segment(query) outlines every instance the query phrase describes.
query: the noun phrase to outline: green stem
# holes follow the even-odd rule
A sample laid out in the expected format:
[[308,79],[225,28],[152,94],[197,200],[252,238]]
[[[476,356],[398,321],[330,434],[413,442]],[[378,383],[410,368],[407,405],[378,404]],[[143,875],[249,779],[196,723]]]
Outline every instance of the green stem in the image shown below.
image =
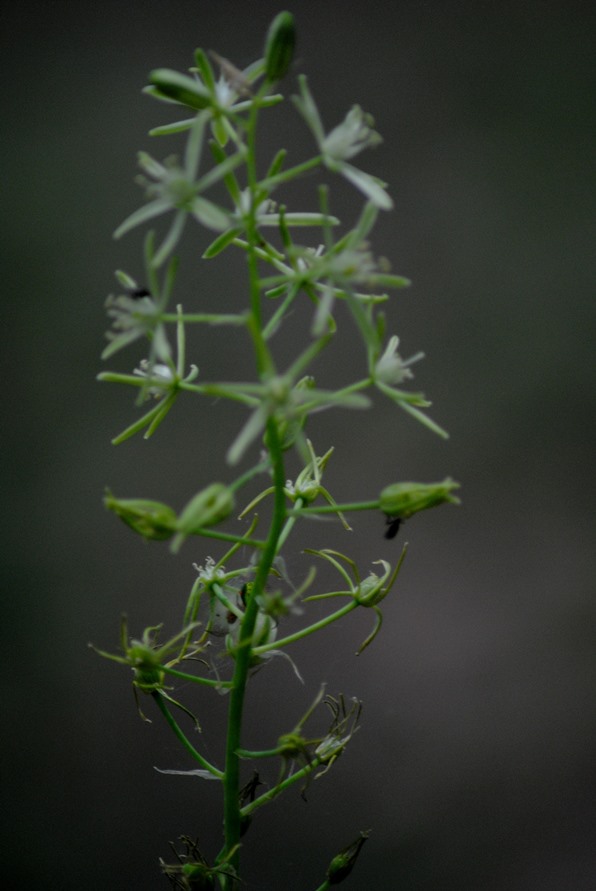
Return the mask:
[[[285,543],[291,532],[296,522],[299,515],[300,506],[303,504],[303,500],[299,497],[295,503],[299,505],[297,514],[293,516],[289,516],[285,524],[278,541],[277,551],[279,552]],[[291,513],[291,511],[286,510],[287,515]]]
[[227,688],[231,687],[231,682],[204,678],[203,677],[184,672],[163,665],[160,666],[160,670],[167,674],[202,685],[210,686],[216,688]]
[[151,694],[174,733],[182,744],[190,754],[201,766],[219,780],[224,778],[224,773],[207,761],[194,747],[187,738],[177,723],[166,705],[162,695],[157,690]]
[[297,378],[314,360],[318,355],[329,343],[332,338],[332,334],[326,334],[315,341],[307,347],[304,351],[292,364],[287,370],[286,375],[290,378]]
[[214,313],[208,314],[203,313],[195,314],[181,314],[165,313],[160,316],[160,320],[164,322],[175,322],[182,321],[192,323],[205,323],[215,325],[246,325],[246,316],[242,314],[218,314]]
[[[344,397],[360,391],[369,387],[371,383],[370,378],[368,378],[349,385],[334,392],[334,396],[336,400],[336,404],[341,405],[341,401]],[[301,407],[304,413],[309,412],[318,406],[318,402],[310,400],[312,401],[305,401]]]
[[202,537],[206,537],[239,544],[261,549],[265,546],[265,542],[257,539],[248,538],[228,533],[220,532],[206,528],[201,528],[192,534],[195,534]]
[[248,759],[267,758],[281,756],[284,752],[283,748],[277,747],[273,749],[257,751],[251,751],[243,749],[239,749],[237,753],[241,758]]
[[[287,275],[288,272],[292,271],[290,267],[283,263],[284,255],[272,252],[276,249],[269,245],[267,250],[260,247],[254,246],[254,252],[256,257],[266,262],[273,264],[282,274]],[[251,248],[250,244],[246,241],[240,238],[235,238],[231,243],[245,252],[249,252]],[[263,286],[263,281],[260,285]]]
[[179,389],[204,395],[227,398],[236,401],[238,401],[252,408],[258,407],[260,403],[260,399],[245,392],[238,389],[234,390],[238,385],[233,384],[229,386],[210,383],[206,383],[202,385],[195,385],[181,380],[178,384]]
[[[266,426],[275,487],[274,508],[268,538],[259,563],[240,629],[240,635],[235,654],[236,661],[229,704],[224,787],[224,828],[225,840],[224,857],[231,854],[230,862],[238,872],[239,866],[239,856],[237,852],[230,854],[240,844],[241,815],[238,797],[240,785],[240,761],[238,752],[240,748],[242,720],[246,686],[253,650],[251,642],[258,613],[258,599],[263,591],[277,552],[278,541],[283,527],[285,516],[285,498],[284,491],[285,479],[282,450],[275,421],[271,417]],[[233,884],[226,879],[226,888],[232,888]]]
[[[238,645],[235,651],[235,666],[229,702],[224,787],[224,830],[225,842],[222,859],[228,859],[235,871],[239,872],[239,858],[238,849],[240,841],[241,819],[239,800],[240,778],[240,762],[238,751],[241,747],[241,730],[247,680],[252,658],[252,639],[258,612],[258,600],[263,591],[277,552],[278,541],[285,518],[284,471],[282,450],[275,420],[270,417],[267,422],[268,442],[275,490],[273,514],[267,540],[261,555],[240,628]],[[274,373],[273,361],[262,334],[261,288],[257,262],[258,233],[255,220],[257,195],[256,140],[257,121],[259,101],[257,96],[252,106],[248,127],[248,148],[246,160],[247,176],[251,199],[247,221],[248,265],[251,312],[248,327],[253,340],[257,369],[260,379]],[[224,878],[224,889],[237,887],[236,880]],[[259,92],[262,96],[269,88],[266,80]]]
[[314,758],[309,764],[297,771],[241,809],[241,815],[244,817],[249,815],[259,808],[271,801],[288,788],[303,779],[323,763],[319,758]]
[[270,468],[270,460],[266,458],[247,471],[228,485],[228,488],[234,492],[242,487],[257,475],[264,472]]
[[356,600],[352,600],[340,609],[317,622],[302,629],[284,638],[278,639],[271,643],[255,647],[252,651],[255,655],[259,655],[273,649],[279,649],[287,644],[292,643],[305,637],[323,628],[346,615],[359,605]]
[[[275,489],[274,511],[266,544],[263,549],[240,629],[238,644],[235,654],[235,667],[229,704],[224,787],[224,860],[227,856],[237,873],[239,868],[239,856],[237,850],[239,844],[241,823],[238,797],[240,785],[240,763],[238,753],[240,747],[242,723],[246,686],[252,655],[252,638],[258,613],[258,597],[262,594],[277,551],[277,544],[285,516],[284,478],[283,457],[276,424],[272,418],[267,424],[269,446]],[[261,287],[257,261],[258,233],[256,223],[257,181],[256,156],[256,134],[259,101],[257,96],[252,106],[248,127],[248,138],[246,164],[248,184],[251,198],[246,223],[248,246],[247,256],[250,296],[250,315],[248,326],[253,342],[257,369],[260,378],[273,373],[273,362],[262,334]],[[225,879],[224,888],[234,887],[236,883]],[[259,92],[263,95],[269,86],[265,81]]]
[[[256,206],[258,189],[257,180],[256,145],[257,121],[259,104],[256,100],[251,109],[248,130],[246,167],[248,184],[250,195],[250,205],[248,215],[246,232],[249,247],[247,257],[249,273],[250,297],[250,309],[249,330],[252,336],[254,344],[258,370],[262,376],[266,369],[271,371],[271,358],[265,344],[262,331],[261,287],[257,264],[256,247],[259,241],[256,223]],[[263,95],[266,88],[266,81],[260,88],[259,93]]]
[[328,513],[379,509],[379,500],[372,501],[348,503],[344,504],[322,505],[318,507],[292,508],[287,511],[289,517],[295,517],[303,515],[312,515]]
[[266,179],[261,182],[260,186],[270,192],[275,187],[314,169],[321,165],[322,156],[318,155],[304,162]]
[[266,340],[275,333],[281,321],[285,316],[288,309],[299,292],[299,285],[292,285],[287,296],[280,305],[270,319],[263,331],[263,335]]

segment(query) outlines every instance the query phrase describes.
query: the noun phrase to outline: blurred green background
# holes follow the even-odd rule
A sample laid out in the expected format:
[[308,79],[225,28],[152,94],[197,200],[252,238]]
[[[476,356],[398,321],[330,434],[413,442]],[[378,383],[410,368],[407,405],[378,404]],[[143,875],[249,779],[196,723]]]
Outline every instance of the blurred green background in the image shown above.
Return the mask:
[[[373,248],[415,283],[389,306],[389,328],[400,333],[403,356],[425,350],[415,381],[434,401],[432,416],[452,433],[446,444],[380,400],[375,415],[340,412],[317,419],[311,432],[319,451],[337,445],[327,480],[337,500],[368,496],[392,479],[461,479],[463,505],[421,515],[404,526],[410,547],[397,594],[384,605],[384,632],[359,659],[352,655],[371,625],[366,614],[293,651],[306,682],[302,688],[284,663],[256,676],[247,716],[248,735],[263,743],[294,725],[323,681],[364,701],[363,727],[330,775],[312,785],[306,804],[295,791],[263,811],[247,839],[246,886],[257,891],[304,891],[321,883],[328,860],[363,828],[374,831],[346,888],[415,891],[586,891],[596,885],[593,837],[595,640],[593,468],[593,306],[594,14],[588,2],[309,2],[294,3],[299,40],[294,74],[305,71],[329,128],[356,102],[372,113],[385,142],[361,164],[387,181],[397,209],[378,222]],[[152,769],[192,767],[160,722],[145,726],[136,714],[128,673],[92,654],[86,643],[116,649],[120,613],[126,610],[133,633],[162,619],[173,633],[199,564],[211,550],[199,542],[186,545],[175,561],[165,546],[146,546],[103,510],[104,485],[122,496],[155,497],[179,507],[203,484],[222,475],[224,449],[245,417],[225,406],[191,401],[179,406],[153,440],[112,447],[109,440],[136,416],[130,391],[95,382],[106,323],[103,305],[117,267],[141,276],[140,236],[112,242],[111,231],[142,199],[134,179],[138,148],[162,157],[173,149],[146,136],[148,128],[171,119],[168,110],[139,94],[151,67],[188,68],[195,47],[213,48],[242,67],[258,56],[268,23],[281,7],[274,2],[66,2],[12,4],[2,15],[4,376],[3,743],[4,867],[22,888],[139,890],[166,887],[156,864],[171,838],[198,834],[208,857],[218,848],[220,812],[216,789],[192,779],[162,776]],[[239,308],[242,300],[242,261],[197,262],[208,235],[198,233],[176,296],[189,309]],[[355,518],[352,540],[331,526],[325,544],[350,548],[362,563],[397,556],[399,544],[384,541],[379,520]],[[228,332],[193,341],[190,355],[208,378],[241,378],[248,360],[242,347],[224,361]],[[271,115],[265,152],[287,144],[293,162],[310,156],[313,144],[290,104]],[[348,323],[345,344],[320,371],[322,385],[344,380],[360,355]],[[226,702],[206,697],[198,705],[208,751],[215,758]],[[356,193],[333,182],[332,205],[349,224],[357,213]],[[287,198],[302,209],[315,207],[315,185],[309,180]],[[108,365],[128,371],[140,357],[133,348]],[[280,341],[290,350],[305,322],[298,317]]]

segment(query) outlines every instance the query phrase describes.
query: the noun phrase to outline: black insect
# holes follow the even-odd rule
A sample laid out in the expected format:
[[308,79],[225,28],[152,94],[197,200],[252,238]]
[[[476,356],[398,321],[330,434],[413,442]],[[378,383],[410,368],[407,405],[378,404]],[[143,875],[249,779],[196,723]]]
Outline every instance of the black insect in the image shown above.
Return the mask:
[[144,297],[150,297],[152,296],[150,292],[147,288],[141,287],[136,288],[131,288],[127,289],[127,295],[133,299],[140,299]]
[[397,537],[402,521],[402,517],[391,517],[387,516],[386,521],[387,527],[384,535],[385,539],[391,540]]
[[255,799],[257,790],[259,786],[266,785],[261,781],[257,771],[253,769],[253,776],[239,792],[238,797],[241,804],[252,803]]

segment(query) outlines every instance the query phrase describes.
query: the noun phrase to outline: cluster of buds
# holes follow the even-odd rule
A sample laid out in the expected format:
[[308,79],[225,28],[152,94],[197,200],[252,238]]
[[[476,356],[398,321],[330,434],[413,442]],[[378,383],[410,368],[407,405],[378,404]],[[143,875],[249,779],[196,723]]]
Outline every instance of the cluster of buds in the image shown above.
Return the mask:
[[177,552],[186,538],[190,535],[197,534],[203,529],[217,525],[230,516],[234,508],[234,497],[232,491],[222,483],[213,483],[195,495],[178,516],[172,508],[160,502],[141,499],[118,499],[108,492],[104,500],[105,506],[123,520],[127,525],[144,538],[150,540],[165,540],[174,537],[171,546],[172,552]]

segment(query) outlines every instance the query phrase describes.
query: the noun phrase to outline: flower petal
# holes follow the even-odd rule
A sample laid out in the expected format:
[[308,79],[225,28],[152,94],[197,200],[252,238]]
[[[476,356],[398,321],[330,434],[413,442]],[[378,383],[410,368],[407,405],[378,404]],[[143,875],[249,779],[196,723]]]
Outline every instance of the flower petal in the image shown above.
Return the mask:
[[158,772],[165,774],[187,776],[196,776],[208,780],[220,780],[220,777],[216,776],[207,770],[197,769],[189,770],[187,771],[171,769],[160,769],[154,766],[154,769]]
[[393,206],[393,202],[391,198],[387,193],[384,186],[379,179],[370,175],[346,162],[337,165],[337,170],[357,188],[366,195],[366,197],[378,207],[385,210],[390,210]]

